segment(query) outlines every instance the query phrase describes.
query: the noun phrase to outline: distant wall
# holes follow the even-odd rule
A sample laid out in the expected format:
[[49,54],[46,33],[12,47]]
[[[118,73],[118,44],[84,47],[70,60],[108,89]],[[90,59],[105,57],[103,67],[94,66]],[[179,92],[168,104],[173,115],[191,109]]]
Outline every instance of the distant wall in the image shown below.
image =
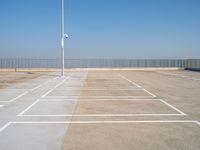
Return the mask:
[[[122,68],[126,67],[128,68],[132,67],[137,68],[150,68],[148,67],[155,68],[169,68],[174,67],[183,68],[187,66],[192,65],[186,61],[188,60],[165,59],[66,59],[65,62],[65,68]],[[61,60],[59,59],[7,59],[4,58],[0,59],[0,68],[60,68],[61,66]]]

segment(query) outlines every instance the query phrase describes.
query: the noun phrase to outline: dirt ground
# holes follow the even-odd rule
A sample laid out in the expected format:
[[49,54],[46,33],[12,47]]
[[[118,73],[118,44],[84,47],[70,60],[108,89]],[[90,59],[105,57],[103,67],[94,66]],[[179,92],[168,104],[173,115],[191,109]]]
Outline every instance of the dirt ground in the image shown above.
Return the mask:
[[48,74],[48,72],[0,72],[0,89],[2,89],[16,84],[19,83],[25,82],[29,80],[34,79],[42,75]]
[[[79,123],[71,123],[66,133],[62,149],[65,150],[145,150],[199,150],[200,144],[200,124],[198,124],[200,120],[200,72],[182,71],[90,71],[83,87],[72,121],[79,121]],[[141,86],[142,90],[135,90],[137,85]],[[176,108],[184,113],[185,114],[179,114],[176,109]],[[158,99],[163,99],[165,103],[161,103]],[[149,98],[142,99],[142,96],[149,96]],[[157,97],[151,97],[149,92]],[[190,120],[197,120],[197,122],[190,122]],[[125,77],[125,79],[120,77],[121,76]],[[152,101],[146,99],[153,99]]]

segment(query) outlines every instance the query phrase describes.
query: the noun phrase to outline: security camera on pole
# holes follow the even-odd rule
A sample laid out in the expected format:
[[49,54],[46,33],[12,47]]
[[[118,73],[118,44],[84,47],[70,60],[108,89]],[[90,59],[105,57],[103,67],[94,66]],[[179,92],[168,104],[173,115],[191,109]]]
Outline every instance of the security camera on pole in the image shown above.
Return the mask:
[[62,56],[61,54],[62,61],[61,65],[62,67],[61,71],[62,69],[62,73],[61,73],[63,77],[65,76],[64,72],[65,66],[64,62],[65,58],[64,57],[64,38],[68,38],[69,36],[68,35],[63,32],[65,32],[64,29],[64,0],[61,0],[62,6],[61,11],[62,15],[60,16],[62,16],[61,23],[61,50]]

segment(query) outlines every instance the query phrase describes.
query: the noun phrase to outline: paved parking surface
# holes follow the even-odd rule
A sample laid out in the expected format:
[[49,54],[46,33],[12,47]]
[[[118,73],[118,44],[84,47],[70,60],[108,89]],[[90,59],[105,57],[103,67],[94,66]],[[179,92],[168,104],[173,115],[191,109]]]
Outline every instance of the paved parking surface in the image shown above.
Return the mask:
[[11,150],[39,149],[44,150],[66,149],[67,150],[95,150],[102,149],[115,150],[134,149],[147,150],[151,149],[158,150],[190,150],[198,150],[200,146],[200,95],[199,91],[200,87],[200,74],[197,72],[183,71],[70,71],[66,73],[66,77],[59,77],[58,73],[43,74],[33,79],[0,89],[0,149]]

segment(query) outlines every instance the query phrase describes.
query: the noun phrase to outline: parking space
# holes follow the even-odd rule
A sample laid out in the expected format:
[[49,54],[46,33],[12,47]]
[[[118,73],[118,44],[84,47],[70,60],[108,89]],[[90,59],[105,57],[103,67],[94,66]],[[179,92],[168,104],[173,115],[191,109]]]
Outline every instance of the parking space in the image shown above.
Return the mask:
[[[183,105],[178,104],[173,100],[178,99],[179,95],[176,96],[176,91],[173,92],[174,99],[169,99],[170,95],[163,95],[162,90],[167,91],[172,89],[167,89],[166,78],[161,78],[161,74],[155,71],[138,71],[93,71],[89,72],[79,99],[75,113],[66,134],[62,149],[74,149],[78,150],[87,149],[102,149],[102,145],[108,149],[120,149],[118,150],[127,149],[151,149],[158,150],[162,149],[166,150],[177,149],[181,149],[185,150],[192,149],[197,150],[199,147],[199,140],[200,136],[199,132],[200,128],[198,119],[197,120],[183,111],[185,106],[188,102],[183,98],[180,103]],[[187,94],[190,95],[191,90],[187,90]],[[171,82],[171,84],[176,84],[176,78],[175,81]],[[198,93],[198,89],[193,91],[194,92]],[[167,76],[167,80],[171,80]]]
[[46,101],[48,100],[44,101],[40,101],[40,99],[38,102],[27,111],[25,112],[23,116],[52,116],[50,115],[54,116],[58,116],[58,115],[62,116],[66,114],[70,114],[72,115],[74,111],[74,109],[76,105],[76,101]]
[[89,90],[91,91],[87,90],[83,90],[82,92],[82,96],[133,96],[137,97],[141,96],[141,97],[146,96],[150,96],[152,95],[148,95],[150,94],[145,92],[146,91],[138,90],[123,90],[123,92],[121,92],[121,93],[116,90]]
[[78,115],[85,114],[89,116],[95,115],[100,116],[129,116],[156,115],[167,115],[167,114],[171,115],[173,114],[180,115],[180,113],[170,107],[161,101],[159,100],[125,100],[121,99],[123,100],[111,101],[80,101],[78,105],[80,105],[79,106],[76,111],[77,116]]
[[[114,149],[118,150],[127,149],[142,149],[167,150],[176,149],[186,150],[190,149],[195,150],[199,150],[200,136],[199,99],[195,99],[200,97],[198,90],[200,85],[197,81],[173,78],[156,71],[119,71],[72,71],[66,72],[66,77],[60,77],[56,75],[59,73],[51,73],[29,81],[18,84],[21,85],[27,85],[20,89],[14,89],[10,87],[0,90],[0,98],[8,101],[26,92],[25,94],[20,96],[5,107],[0,107],[0,149],[10,150],[19,149],[68,149],[73,150],[92,149]],[[29,89],[28,85],[36,85],[35,88]],[[179,85],[181,81],[184,85]]]

